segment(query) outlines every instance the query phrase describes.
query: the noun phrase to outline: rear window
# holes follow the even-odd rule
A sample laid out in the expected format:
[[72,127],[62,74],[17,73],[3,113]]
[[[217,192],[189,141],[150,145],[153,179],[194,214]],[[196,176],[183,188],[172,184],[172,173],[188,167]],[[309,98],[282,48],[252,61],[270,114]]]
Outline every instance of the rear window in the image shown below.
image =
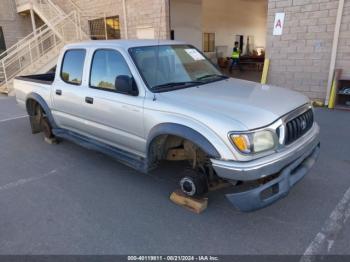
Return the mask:
[[86,51],[84,50],[68,50],[65,54],[63,59],[61,71],[61,77],[64,82],[75,85],[80,85],[82,82],[83,71],[85,58]]

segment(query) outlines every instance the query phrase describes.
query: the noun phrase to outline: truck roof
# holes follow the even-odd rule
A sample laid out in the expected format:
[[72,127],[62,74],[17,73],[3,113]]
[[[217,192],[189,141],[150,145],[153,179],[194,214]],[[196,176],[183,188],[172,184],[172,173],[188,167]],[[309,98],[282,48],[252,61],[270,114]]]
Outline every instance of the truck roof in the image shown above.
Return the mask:
[[102,47],[113,46],[120,47],[126,49],[137,47],[147,46],[166,45],[187,44],[184,42],[169,40],[91,40],[89,41],[85,41],[66,45],[66,48],[76,48],[97,47]]

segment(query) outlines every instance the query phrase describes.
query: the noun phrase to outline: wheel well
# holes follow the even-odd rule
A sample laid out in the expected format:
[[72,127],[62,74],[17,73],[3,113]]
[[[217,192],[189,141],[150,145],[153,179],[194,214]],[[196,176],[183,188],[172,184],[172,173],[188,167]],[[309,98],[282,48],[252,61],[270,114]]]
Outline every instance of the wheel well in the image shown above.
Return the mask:
[[158,163],[163,160],[174,161],[182,161],[189,160],[193,169],[203,165],[209,161],[209,157],[201,148],[191,141],[182,137],[174,135],[161,135],[153,139],[149,147],[148,154],[148,160],[150,169],[156,168]]
[[41,105],[35,100],[30,98],[26,102],[26,106],[27,112],[30,118],[30,122],[32,131],[33,134],[38,133],[42,131],[41,124],[41,119],[43,114],[45,114],[45,112]]
[[37,110],[39,106],[44,113],[44,111],[40,104],[35,100],[30,98],[26,102],[26,106],[27,112],[29,116],[35,116],[38,112]]

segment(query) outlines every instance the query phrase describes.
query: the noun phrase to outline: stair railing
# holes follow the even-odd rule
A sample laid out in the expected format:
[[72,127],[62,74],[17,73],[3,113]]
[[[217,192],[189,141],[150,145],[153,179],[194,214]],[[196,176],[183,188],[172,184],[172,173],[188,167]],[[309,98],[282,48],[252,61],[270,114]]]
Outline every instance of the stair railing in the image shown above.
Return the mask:
[[[2,72],[3,78],[2,82],[0,82],[0,86],[5,84],[8,90],[9,89],[7,84],[17,75],[29,68],[35,67],[37,62],[44,59],[46,55],[50,55],[50,52],[54,51],[57,55],[64,44],[75,41],[80,37],[81,33],[76,22],[71,22],[78,18],[74,10],[69,14],[60,19],[55,20],[50,24],[56,29],[53,31],[49,26],[43,27],[38,31],[36,35],[31,38],[29,38],[20,45],[18,45],[16,49],[12,49],[11,52],[7,52],[6,56],[0,60],[0,72]],[[61,38],[54,32],[59,31]]]

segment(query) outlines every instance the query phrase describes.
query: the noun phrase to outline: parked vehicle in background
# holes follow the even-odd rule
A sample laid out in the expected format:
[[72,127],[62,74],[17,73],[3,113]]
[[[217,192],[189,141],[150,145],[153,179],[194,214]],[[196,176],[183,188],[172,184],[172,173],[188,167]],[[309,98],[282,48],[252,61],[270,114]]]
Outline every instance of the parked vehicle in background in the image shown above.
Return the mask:
[[309,99],[302,94],[286,89],[229,78],[221,73],[202,53],[192,46],[180,42],[168,41],[137,40],[133,41],[120,40],[116,41],[93,41],[67,45],[61,53],[55,74],[38,75],[17,77],[14,83],[18,104],[25,108],[28,112],[33,133],[43,132],[48,139],[63,138],[103,152],[136,169],[146,173],[156,168],[158,163],[163,160],[188,161],[180,186],[183,192],[190,196],[201,196],[207,194],[210,187],[222,181],[237,185],[249,182],[255,187],[227,195],[228,199],[241,211],[252,211],[266,206],[286,195],[294,184],[304,177],[314,164],[320,152],[319,131]]

